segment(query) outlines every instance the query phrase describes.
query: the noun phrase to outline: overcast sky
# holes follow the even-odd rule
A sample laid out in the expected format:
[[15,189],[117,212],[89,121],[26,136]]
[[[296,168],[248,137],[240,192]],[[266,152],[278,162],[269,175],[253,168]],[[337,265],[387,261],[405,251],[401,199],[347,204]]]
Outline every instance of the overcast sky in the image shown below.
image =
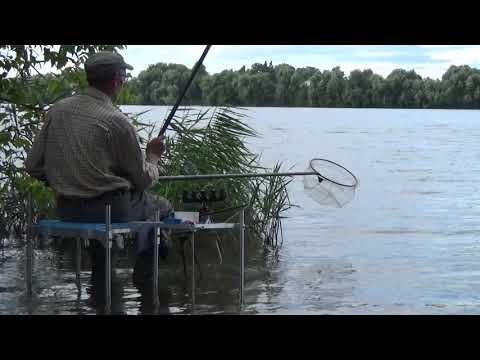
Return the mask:
[[[237,70],[244,65],[248,68],[255,62],[271,61],[274,65],[285,63],[298,67],[312,66],[322,70],[331,69],[336,66],[340,66],[347,76],[353,69],[370,69],[375,73],[386,76],[393,70],[397,68],[408,70],[414,69],[422,77],[440,78],[450,65],[469,65],[480,69],[480,45],[330,45],[213,45],[204,61],[207,71],[211,74],[227,69]],[[183,64],[191,68],[201,55],[204,45],[130,45],[120,52],[128,63],[135,67],[131,74],[135,76],[150,65],[160,62]]]

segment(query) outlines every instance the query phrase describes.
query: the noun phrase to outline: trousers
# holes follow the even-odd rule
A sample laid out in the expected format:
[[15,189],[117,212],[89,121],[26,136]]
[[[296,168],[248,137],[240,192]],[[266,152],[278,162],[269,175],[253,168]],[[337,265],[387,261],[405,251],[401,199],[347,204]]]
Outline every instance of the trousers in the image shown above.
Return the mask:
[[[61,196],[57,196],[57,211],[58,215],[62,221],[77,222],[81,222],[104,223],[106,218],[105,209],[106,204],[111,204],[111,223],[120,222],[138,221],[155,220],[155,211],[160,210],[160,220],[168,217],[173,210],[169,201],[148,191],[140,192],[132,190],[117,190],[105,193],[98,197],[90,199],[78,199],[68,198]],[[137,233],[136,252],[138,254],[150,249],[153,242],[153,226],[151,227],[146,227]],[[165,244],[161,244],[161,251],[165,249]]]

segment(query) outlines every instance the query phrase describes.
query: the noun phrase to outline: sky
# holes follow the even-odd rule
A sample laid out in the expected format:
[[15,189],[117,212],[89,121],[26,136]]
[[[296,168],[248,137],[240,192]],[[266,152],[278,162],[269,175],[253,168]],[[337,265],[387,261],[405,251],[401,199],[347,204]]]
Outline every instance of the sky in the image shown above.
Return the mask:
[[[476,68],[480,68],[480,45],[297,45],[213,45],[210,50],[204,62],[207,71],[211,74],[217,73],[227,69],[237,70],[244,65],[248,68],[255,62],[272,61],[273,65],[284,63],[297,67],[312,66],[321,70],[330,70],[337,65],[348,75],[354,69],[370,69],[375,73],[386,76],[393,70],[399,68],[413,71],[425,78],[439,79],[450,65],[469,65]],[[184,64],[191,69],[202,53],[205,45],[130,45],[125,49],[120,51],[126,62],[133,66],[132,75],[136,76],[149,65],[160,62]]]

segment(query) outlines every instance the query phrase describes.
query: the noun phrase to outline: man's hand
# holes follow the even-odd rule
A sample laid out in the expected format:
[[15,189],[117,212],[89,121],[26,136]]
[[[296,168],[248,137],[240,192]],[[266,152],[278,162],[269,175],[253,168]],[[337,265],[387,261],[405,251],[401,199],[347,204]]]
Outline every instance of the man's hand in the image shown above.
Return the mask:
[[146,156],[148,160],[158,161],[160,157],[165,151],[166,147],[165,142],[165,136],[163,135],[158,137],[154,138],[147,144],[146,149]]

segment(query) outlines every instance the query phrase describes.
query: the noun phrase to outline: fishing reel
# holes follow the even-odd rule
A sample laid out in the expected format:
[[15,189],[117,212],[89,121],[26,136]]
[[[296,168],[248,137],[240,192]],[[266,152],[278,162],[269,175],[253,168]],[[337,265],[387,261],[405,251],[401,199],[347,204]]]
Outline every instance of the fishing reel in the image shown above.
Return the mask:
[[227,197],[225,189],[216,189],[214,190],[188,191],[183,191],[183,203],[187,204],[188,203],[192,204],[197,203],[201,203],[201,208],[199,211],[199,223],[206,223],[211,222],[208,205],[214,202],[220,202],[225,201]]

